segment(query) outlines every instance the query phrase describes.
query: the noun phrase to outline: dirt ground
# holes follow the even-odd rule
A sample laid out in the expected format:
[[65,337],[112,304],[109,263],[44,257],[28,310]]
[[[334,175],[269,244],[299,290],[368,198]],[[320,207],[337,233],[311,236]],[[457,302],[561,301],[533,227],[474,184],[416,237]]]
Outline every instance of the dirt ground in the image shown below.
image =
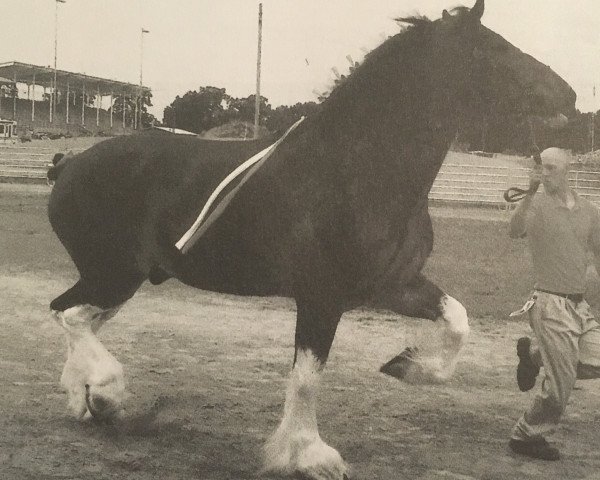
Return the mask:
[[[280,420],[286,380],[293,354],[294,307],[287,299],[240,298],[193,290],[171,281],[159,287],[145,286],[101,332],[100,338],[123,364],[128,381],[127,418],[123,426],[103,426],[71,420],[66,411],[66,398],[58,383],[66,352],[62,332],[48,314],[48,302],[73,284],[77,275],[47,223],[45,215],[46,190],[38,189],[0,188],[0,363],[0,478],[9,480],[44,479],[260,479],[260,447]],[[513,262],[522,260],[522,250],[508,245],[498,233],[504,229],[502,213],[486,222],[476,218],[461,219],[444,210],[435,211],[436,247],[428,272],[445,286],[452,285],[471,313],[472,332],[454,378],[442,386],[410,386],[378,373],[379,366],[410,344],[420,342],[425,347],[437,325],[366,310],[349,312],[343,318],[323,380],[319,404],[320,432],[325,441],[337,448],[351,467],[351,479],[600,479],[599,424],[600,384],[593,382],[578,383],[563,423],[552,438],[564,455],[559,462],[544,462],[515,457],[506,446],[512,424],[532,400],[535,391],[520,394],[515,383],[515,340],[527,331],[526,321],[508,322],[505,315],[521,298],[506,299],[526,293],[527,279],[507,285],[509,276],[520,276]],[[496,275],[490,274],[490,253],[504,252]],[[476,236],[469,248],[464,248],[466,233]]]

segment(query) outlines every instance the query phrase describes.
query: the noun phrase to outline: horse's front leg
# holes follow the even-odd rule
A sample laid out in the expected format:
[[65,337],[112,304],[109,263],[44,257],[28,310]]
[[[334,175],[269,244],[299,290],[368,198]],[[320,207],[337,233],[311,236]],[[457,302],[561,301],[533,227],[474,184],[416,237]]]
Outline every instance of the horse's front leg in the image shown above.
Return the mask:
[[62,303],[60,297],[52,303],[51,311],[56,321],[66,331],[67,357],[61,377],[61,384],[67,393],[69,408],[78,419],[82,419],[89,412],[97,421],[111,421],[122,416],[122,405],[125,395],[125,385],[122,365],[118,361],[102,344],[95,335],[103,324],[117,313],[119,306],[111,308],[102,308],[84,303],[78,303],[72,306]]
[[388,309],[403,315],[443,322],[442,327],[439,331],[440,348],[434,355],[426,357],[420,354],[418,348],[407,348],[380,368],[382,372],[401,379],[411,383],[437,383],[446,381],[454,372],[460,352],[469,334],[469,326],[466,310],[462,304],[452,297],[446,294],[420,273],[407,285],[400,289],[387,291],[377,299],[376,306]]
[[331,479],[341,480],[345,475],[347,468],[339,453],[323,441],[319,435],[316,414],[317,397],[320,374],[325,364],[341,314],[338,308],[316,302],[297,300],[297,316],[294,365],[287,389],[283,417],[279,426],[265,445],[265,471],[286,475],[299,475],[305,478],[322,480]]

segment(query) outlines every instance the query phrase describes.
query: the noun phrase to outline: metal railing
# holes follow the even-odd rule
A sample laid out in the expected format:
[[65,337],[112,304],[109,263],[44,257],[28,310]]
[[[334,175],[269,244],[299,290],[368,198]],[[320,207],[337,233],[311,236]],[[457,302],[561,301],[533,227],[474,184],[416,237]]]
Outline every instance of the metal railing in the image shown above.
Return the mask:
[[[479,165],[471,163],[444,164],[440,170],[430,192],[430,199],[436,201],[486,205],[507,206],[503,198],[503,192],[510,187],[528,188],[530,169],[517,166],[513,167],[488,165]],[[569,178],[570,185],[580,195],[600,206],[600,172],[575,169],[570,171]]]
[[[46,147],[0,143],[0,182],[27,183],[45,183],[48,166],[51,162],[54,155],[61,148],[53,147]],[[84,150],[83,148],[74,148],[73,151],[78,152]]]
[[[429,197],[433,201],[456,204],[508,207],[503,198],[503,192],[510,187],[528,188],[530,169],[518,166],[503,166],[487,164],[477,164],[479,157],[459,156],[459,162],[444,162],[431,189]],[[0,181],[19,182],[21,178],[24,182],[45,183],[48,165],[57,149],[54,148],[34,147],[18,145],[0,145]],[[575,165],[571,170],[569,178],[571,186],[582,196],[600,206],[600,171],[586,171]],[[81,148],[73,151],[85,150]]]

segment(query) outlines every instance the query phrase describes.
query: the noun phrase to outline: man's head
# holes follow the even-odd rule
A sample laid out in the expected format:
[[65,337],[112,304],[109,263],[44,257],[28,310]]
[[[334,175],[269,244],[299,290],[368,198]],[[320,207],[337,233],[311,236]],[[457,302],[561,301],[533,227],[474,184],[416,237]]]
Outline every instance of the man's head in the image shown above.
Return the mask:
[[542,164],[542,181],[545,191],[549,194],[554,194],[561,191],[566,192],[568,189],[568,177],[569,165],[572,157],[568,151],[555,147],[544,150],[541,154]]

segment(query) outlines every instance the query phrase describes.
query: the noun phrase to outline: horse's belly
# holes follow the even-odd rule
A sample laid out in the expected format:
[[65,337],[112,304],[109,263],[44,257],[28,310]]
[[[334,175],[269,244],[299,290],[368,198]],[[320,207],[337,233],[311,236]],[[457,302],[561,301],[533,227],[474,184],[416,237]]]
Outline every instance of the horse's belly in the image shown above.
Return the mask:
[[186,256],[189,262],[184,262],[184,267],[177,277],[181,282],[196,288],[229,294],[262,296],[275,295],[289,295],[289,289],[272,255],[259,254],[252,252],[240,245],[235,248],[228,248],[227,241],[217,247],[209,248],[197,248],[193,250]]

